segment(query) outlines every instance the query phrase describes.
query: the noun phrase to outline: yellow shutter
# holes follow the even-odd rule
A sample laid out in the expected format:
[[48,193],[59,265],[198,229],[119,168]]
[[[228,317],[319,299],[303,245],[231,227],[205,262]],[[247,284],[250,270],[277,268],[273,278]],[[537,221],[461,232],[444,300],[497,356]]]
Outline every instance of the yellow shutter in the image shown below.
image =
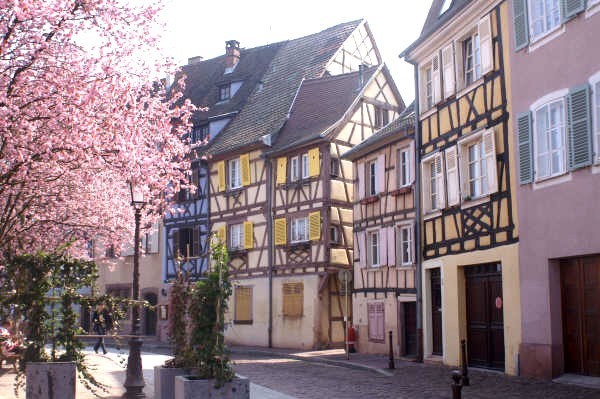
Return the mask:
[[287,235],[286,220],[285,218],[281,218],[279,219],[275,219],[274,222],[274,227],[275,245],[285,245],[287,241]]
[[283,316],[294,317],[298,317],[303,315],[303,283],[299,282],[300,283],[283,283],[282,287],[283,299],[282,310]]
[[314,148],[308,151],[309,165],[309,175],[310,177],[319,176],[320,172],[320,157],[319,150],[318,148]]
[[246,186],[250,185],[251,181],[250,174],[250,167],[249,154],[245,154],[240,156],[241,182],[242,186]]
[[244,222],[244,249],[252,249],[253,247],[253,223],[251,222]]
[[320,228],[320,213],[318,210],[317,212],[313,212],[309,214],[309,240],[320,240],[321,235]]
[[225,165],[225,161],[221,161],[217,163],[218,181],[218,191],[225,191],[226,187],[226,182]]
[[222,226],[220,226],[217,231],[217,238],[222,242],[220,243],[226,244],[226,226],[224,225]]
[[237,286],[235,289],[235,312],[234,316],[236,322],[248,322],[252,321],[252,288],[250,287]]
[[279,184],[285,184],[286,180],[286,174],[287,158],[285,157],[281,157],[277,159],[277,178],[276,183]]

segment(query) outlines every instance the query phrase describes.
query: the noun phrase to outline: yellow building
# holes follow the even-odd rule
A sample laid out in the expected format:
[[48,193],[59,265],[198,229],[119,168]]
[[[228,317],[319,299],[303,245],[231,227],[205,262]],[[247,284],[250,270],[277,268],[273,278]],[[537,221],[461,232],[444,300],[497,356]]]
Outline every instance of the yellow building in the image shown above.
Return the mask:
[[417,70],[418,124],[417,145],[420,164],[419,192],[421,196],[420,232],[422,257],[423,345],[425,359],[455,366],[460,364],[460,341],[466,340],[468,365],[502,370],[509,374],[518,374],[518,350],[521,339],[521,324],[518,253],[518,231],[514,191],[516,171],[514,158],[512,125],[509,121],[510,104],[509,29],[508,3],[504,1],[434,0],[420,37],[401,54]]

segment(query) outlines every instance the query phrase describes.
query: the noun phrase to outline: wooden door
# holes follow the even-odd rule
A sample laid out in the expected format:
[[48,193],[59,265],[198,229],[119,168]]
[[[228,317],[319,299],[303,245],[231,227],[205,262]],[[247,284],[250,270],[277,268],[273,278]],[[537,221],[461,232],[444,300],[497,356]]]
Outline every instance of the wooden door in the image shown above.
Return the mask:
[[563,338],[565,365],[565,372],[594,376],[600,376],[600,257],[588,257],[560,261],[562,289],[562,304]]
[[504,341],[502,285],[501,266],[496,263],[465,267],[467,319],[467,334],[468,364],[473,366],[504,370]]
[[[146,307],[144,313],[144,334],[149,336],[156,335],[157,314],[155,309]],[[156,306],[157,302],[157,295],[153,293],[149,293],[144,296],[144,300],[148,301],[151,306]]]
[[442,328],[442,307],[441,284],[441,277],[440,268],[431,269],[431,303],[432,325],[432,354],[441,356],[443,353]]
[[417,334],[416,323],[417,319],[416,302],[403,302],[404,318],[403,322],[404,326],[404,331],[403,335],[404,341],[404,355],[409,356],[417,356]]

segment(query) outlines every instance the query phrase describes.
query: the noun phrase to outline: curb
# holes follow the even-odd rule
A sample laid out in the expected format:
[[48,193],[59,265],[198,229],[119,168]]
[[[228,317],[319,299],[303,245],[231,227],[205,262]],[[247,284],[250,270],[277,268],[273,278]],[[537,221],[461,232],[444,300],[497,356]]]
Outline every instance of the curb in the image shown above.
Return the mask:
[[393,373],[383,369],[352,362],[344,362],[344,361],[328,359],[320,357],[305,357],[297,355],[273,351],[253,349],[235,348],[229,348],[231,353],[246,355],[261,355],[274,356],[282,358],[287,358],[307,362],[324,364],[358,370],[374,372],[389,377],[393,376]]

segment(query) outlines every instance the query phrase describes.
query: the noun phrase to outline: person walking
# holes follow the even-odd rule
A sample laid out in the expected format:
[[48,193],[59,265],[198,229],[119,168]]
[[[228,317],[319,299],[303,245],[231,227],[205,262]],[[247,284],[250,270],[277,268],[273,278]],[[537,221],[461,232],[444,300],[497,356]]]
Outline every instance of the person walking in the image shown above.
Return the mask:
[[98,349],[101,347],[105,355],[107,351],[104,344],[104,336],[106,332],[112,330],[112,318],[109,311],[104,304],[99,304],[96,308],[93,313],[92,317],[93,325],[93,330],[96,334],[100,336],[97,341],[93,348],[96,353],[98,353]]

